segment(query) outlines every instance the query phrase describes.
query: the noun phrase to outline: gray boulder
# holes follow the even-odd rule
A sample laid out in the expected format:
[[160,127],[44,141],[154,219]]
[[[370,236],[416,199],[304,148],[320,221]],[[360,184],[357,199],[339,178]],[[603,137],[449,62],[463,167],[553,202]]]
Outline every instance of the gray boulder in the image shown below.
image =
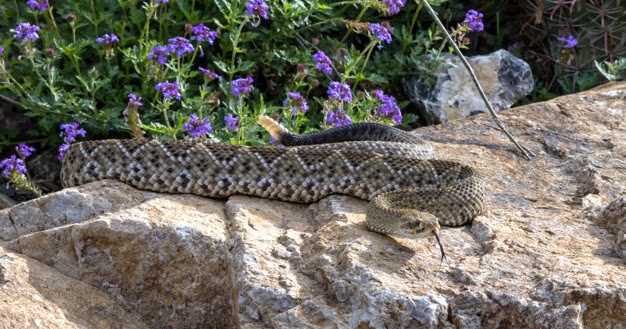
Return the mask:
[[[425,118],[429,125],[441,123],[488,111],[473,82],[471,77],[457,56],[449,54],[444,54],[441,59],[448,65],[443,65],[436,74],[436,82],[432,85],[425,78],[417,76],[406,77],[402,81],[403,88],[408,98],[417,105],[421,115]],[[532,73],[528,64],[505,50],[500,50],[487,55],[468,57],[468,61],[474,70],[480,82],[482,87],[495,110],[498,112],[509,107],[532,91],[534,84]]]

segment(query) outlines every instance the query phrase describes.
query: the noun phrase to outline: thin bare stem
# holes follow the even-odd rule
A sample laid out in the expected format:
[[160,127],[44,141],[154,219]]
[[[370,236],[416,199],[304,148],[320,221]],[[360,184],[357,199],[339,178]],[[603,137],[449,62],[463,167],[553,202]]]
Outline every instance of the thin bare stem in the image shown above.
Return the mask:
[[426,0],[421,0],[424,6],[427,10],[454,49],[456,53],[468,71],[478,90],[481,97],[485,103],[494,121],[500,129],[519,150],[529,160],[536,156],[533,152],[524,146],[517,142],[515,138],[510,134],[495,112],[479,82],[474,71],[448,32],[445,27],[439,19],[437,15],[430,5]]

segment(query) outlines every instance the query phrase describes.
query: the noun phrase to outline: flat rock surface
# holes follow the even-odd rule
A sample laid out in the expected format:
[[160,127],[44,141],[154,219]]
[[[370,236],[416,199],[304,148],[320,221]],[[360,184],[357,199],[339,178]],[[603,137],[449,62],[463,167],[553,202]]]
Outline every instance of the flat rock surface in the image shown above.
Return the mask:
[[[518,140],[538,154],[533,160],[524,160],[486,114],[415,131],[433,144],[440,158],[457,160],[476,168],[488,186],[487,212],[467,227],[443,228],[441,236],[448,258],[442,263],[434,239],[393,238],[368,231],[364,223],[366,202],[348,196],[332,196],[314,204],[295,204],[244,196],[216,200],[189,195],[169,195],[140,191],[114,181],[104,181],[68,189],[0,211],[0,317],[0,324],[44,323],[43,327],[105,327],[112,322],[150,328],[551,328],[626,328],[626,205],[624,187],[626,180],[626,84],[620,83],[504,112],[500,116]],[[47,315],[35,318],[32,313],[44,308]]]

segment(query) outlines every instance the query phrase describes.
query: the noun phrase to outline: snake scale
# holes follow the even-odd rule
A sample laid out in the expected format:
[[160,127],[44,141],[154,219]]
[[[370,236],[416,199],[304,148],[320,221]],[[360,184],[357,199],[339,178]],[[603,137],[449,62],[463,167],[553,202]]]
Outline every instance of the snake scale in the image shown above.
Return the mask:
[[63,160],[61,177],[64,187],[75,186],[98,180],[115,179],[142,190],[172,193],[187,193],[209,197],[224,197],[241,194],[285,201],[311,203],[333,194],[346,194],[370,201],[366,215],[368,228],[379,233],[418,237],[434,234],[444,255],[437,233],[441,225],[456,226],[465,224],[484,211],[485,189],[483,181],[471,167],[450,161],[436,160],[434,151],[428,143],[408,133],[385,125],[370,123],[354,124],[305,135],[294,135],[268,117],[260,117],[260,123],[281,143],[296,146],[278,147],[252,147],[210,142],[197,139],[162,142],[151,140],[110,140],[81,142],[72,145]]

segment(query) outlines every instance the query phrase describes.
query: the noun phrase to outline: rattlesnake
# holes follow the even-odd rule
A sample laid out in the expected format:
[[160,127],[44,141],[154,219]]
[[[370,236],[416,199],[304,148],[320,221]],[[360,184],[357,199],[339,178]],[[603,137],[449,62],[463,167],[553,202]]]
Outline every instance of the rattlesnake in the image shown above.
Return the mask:
[[[115,179],[143,190],[172,193],[188,193],[210,197],[226,197],[236,194],[242,194],[292,202],[315,202],[331,194],[346,194],[371,201],[366,211],[366,223],[371,230],[382,233],[418,237],[434,234],[444,255],[437,233],[441,225],[456,226],[465,224],[483,211],[485,199],[484,183],[472,168],[455,162],[436,160],[433,149],[429,144],[413,135],[385,125],[369,123],[355,124],[306,135],[294,135],[268,117],[260,117],[260,123],[280,142],[297,146],[265,148],[215,143],[197,139],[163,142],[143,139],[91,141],[73,144],[64,156],[61,177],[65,188],[103,179]],[[335,143],[337,137],[348,141]]]

